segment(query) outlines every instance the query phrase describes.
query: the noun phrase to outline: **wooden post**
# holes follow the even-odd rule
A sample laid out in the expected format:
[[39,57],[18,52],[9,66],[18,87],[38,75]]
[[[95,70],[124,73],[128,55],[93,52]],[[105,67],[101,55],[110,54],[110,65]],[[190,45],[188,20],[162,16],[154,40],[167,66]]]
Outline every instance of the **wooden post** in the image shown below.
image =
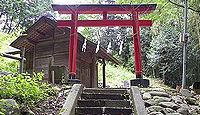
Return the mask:
[[25,47],[23,47],[22,54],[21,53],[21,58],[22,58],[20,62],[20,73],[23,73],[24,71],[23,72],[24,68],[24,63],[25,51]]
[[[52,83],[55,84],[55,74],[54,70],[51,70],[52,79]],[[51,62],[51,66],[55,65],[54,64],[54,57],[52,55]]]
[[105,70],[106,62],[105,64],[105,59],[102,59],[103,67],[102,69],[103,73],[103,88],[107,87],[106,86],[106,81]]

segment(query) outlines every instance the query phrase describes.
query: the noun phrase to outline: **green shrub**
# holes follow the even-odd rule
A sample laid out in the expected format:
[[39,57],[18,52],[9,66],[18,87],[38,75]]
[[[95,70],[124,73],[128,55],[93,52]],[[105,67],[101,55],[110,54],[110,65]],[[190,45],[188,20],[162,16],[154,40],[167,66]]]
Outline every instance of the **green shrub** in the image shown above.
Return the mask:
[[50,95],[54,94],[54,90],[51,87],[51,86],[46,83],[41,82],[43,75],[39,73],[38,74],[34,74],[33,76],[26,74],[9,75],[0,77],[0,98],[6,99],[11,98],[15,99],[18,103],[28,105],[32,105],[36,103],[41,100],[45,99],[48,95]]

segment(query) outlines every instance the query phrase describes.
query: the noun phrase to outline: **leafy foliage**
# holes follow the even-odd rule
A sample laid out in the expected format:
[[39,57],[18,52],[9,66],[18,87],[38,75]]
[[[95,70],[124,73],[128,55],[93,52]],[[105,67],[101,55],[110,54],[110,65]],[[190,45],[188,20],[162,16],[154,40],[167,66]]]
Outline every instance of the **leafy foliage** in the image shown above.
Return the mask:
[[[3,57],[0,56],[0,66],[1,64],[0,69],[0,71],[5,71],[9,72],[16,73],[18,69],[19,62],[15,60],[11,59],[10,59]],[[9,45],[11,42],[12,41],[18,36],[18,33],[7,34],[0,32],[0,53],[4,53],[4,52],[8,51],[9,47]]]
[[[112,87],[117,87],[115,86],[121,87],[119,86],[123,85],[123,81],[133,79],[133,75],[132,72],[127,70],[127,69],[120,66],[117,66],[117,67],[109,63],[106,63],[106,85],[108,85]],[[99,64],[98,69],[98,77],[99,83],[102,83],[102,66],[103,65]]]
[[22,75],[24,74],[9,75],[0,77],[0,97],[1,99],[12,98],[16,100],[19,103],[27,105],[32,105],[36,103],[41,100],[45,99],[48,95],[50,95],[54,94],[54,90],[46,83],[41,82],[43,75],[44,74],[38,73],[31,76],[27,74]]
[[17,29],[19,29],[21,30],[32,25],[34,21],[40,17],[40,15],[45,13],[45,12],[50,10],[51,8],[51,6],[52,0],[15,0],[1,0],[0,3],[0,19],[2,19],[2,30],[7,33],[13,32]]

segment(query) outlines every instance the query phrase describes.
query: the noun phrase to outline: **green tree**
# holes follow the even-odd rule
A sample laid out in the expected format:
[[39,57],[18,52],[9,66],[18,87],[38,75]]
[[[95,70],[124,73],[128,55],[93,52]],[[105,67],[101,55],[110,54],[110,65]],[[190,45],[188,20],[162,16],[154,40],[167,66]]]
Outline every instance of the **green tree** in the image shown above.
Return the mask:
[[21,30],[26,28],[33,24],[34,21],[43,14],[47,11],[51,11],[51,6],[52,0],[32,0],[34,1],[28,0],[1,0],[0,3],[0,17],[2,25],[2,31],[8,33],[13,32],[18,30],[15,29],[19,29]]

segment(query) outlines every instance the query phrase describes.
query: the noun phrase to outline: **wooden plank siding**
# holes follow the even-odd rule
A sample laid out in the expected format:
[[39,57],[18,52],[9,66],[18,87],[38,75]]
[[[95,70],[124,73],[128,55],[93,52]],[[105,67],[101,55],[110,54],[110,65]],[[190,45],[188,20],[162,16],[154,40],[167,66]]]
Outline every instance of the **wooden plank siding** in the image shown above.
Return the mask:
[[[67,67],[68,69],[68,65],[69,45],[69,34],[67,34],[57,35],[55,32],[55,38],[52,37],[43,39],[43,38],[37,43],[36,44],[34,50],[35,48],[35,58],[32,60],[36,60],[32,62],[34,62],[35,68],[31,68],[37,72],[44,72],[45,75],[44,80],[50,80],[50,76],[49,69],[50,65],[60,66],[62,65]],[[96,64],[96,60],[94,60],[95,56],[92,52],[89,51],[90,46],[89,48],[88,46],[88,51],[84,52],[81,51],[82,45],[83,42],[81,41],[78,42],[77,59],[77,71],[76,78],[80,79],[81,83],[85,85],[87,87],[96,87],[97,83],[93,83],[94,81],[96,82],[98,81],[93,79],[97,79],[97,73],[93,71],[96,71],[96,66],[93,65]],[[32,58],[34,54],[32,51]],[[53,57],[53,62],[51,61],[52,59]],[[28,61],[27,64],[29,63]]]
[[[58,28],[56,24],[56,20],[55,20],[50,17],[43,16],[38,20],[30,27],[24,32],[28,35],[24,36],[20,36],[10,44],[13,47],[21,50],[25,47],[26,50],[25,57],[28,61],[25,61],[25,70],[28,72],[42,72],[46,73],[44,79],[50,81],[54,82],[53,81],[50,77],[55,75],[61,74],[52,72],[52,69],[57,67],[62,68],[63,71],[68,68],[69,49],[69,45],[70,29],[68,28]],[[78,78],[82,80],[81,82],[88,87],[97,87],[97,74],[98,68],[97,63],[96,63],[98,59],[105,59],[112,62],[116,64],[120,64],[119,61],[106,52],[106,50],[102,48],[99,49],[98,53],[95,53],[96,45],[98,45],[88,40],[87,43],[87,47],[86,52],[82,52],[81,49],[85,38],[79,33],[78,32],[77,64],[77,73],[76,78]]]

